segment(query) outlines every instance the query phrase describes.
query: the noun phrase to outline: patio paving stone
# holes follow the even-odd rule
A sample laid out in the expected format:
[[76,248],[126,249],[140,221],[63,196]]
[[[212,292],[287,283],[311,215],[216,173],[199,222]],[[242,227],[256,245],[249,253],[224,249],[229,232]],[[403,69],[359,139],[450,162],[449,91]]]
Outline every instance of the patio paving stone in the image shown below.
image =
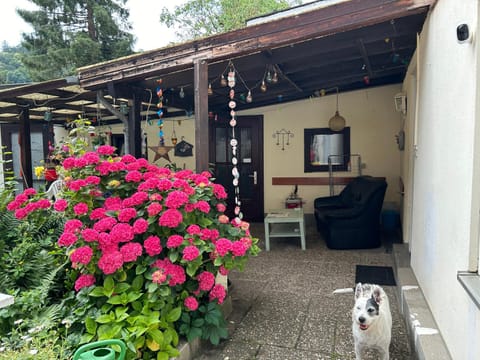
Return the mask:
[[[195,360],[236,360],[251,359],[274,360],[311,360],[320,359],[351,360],[355,359],[351,314],[354,303],[355,269],[357,265],[393,266],[393,258],[387,244],[377,249],[359,250],[330,250],[312,225],[307,227],[306,236],[307,251],[301,251],[298,238],[276,238],[271,243],[271,252],[264,251],[264,223],[253,223],[251,227],[251,233],[260,240],[259,245],[263,250],[258,257],[250,258],[243,272],[233,271],[228,275],[232,285],[228,290],[232,300],[233,310],[228,319],[229,339],[223,341],[217,346],[205,344]],[[404,321],[400,315],[396,295],[395,287],[383,286],[389,297],[393,321],[392,338],[390,349],[391,360],[404,360],[411,359],[412,355]],[[372,352],[367,354],[366,360],[377,359],[377,354]],[[344,289],[344,292],[332,293],[337,289]]]

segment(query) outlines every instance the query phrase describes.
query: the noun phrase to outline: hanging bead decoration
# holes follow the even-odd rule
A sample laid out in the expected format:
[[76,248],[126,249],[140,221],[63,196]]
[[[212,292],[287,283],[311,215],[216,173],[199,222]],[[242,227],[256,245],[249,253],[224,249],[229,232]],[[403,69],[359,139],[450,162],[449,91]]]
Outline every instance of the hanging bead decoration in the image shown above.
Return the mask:
[[237,166],[238,162],[237,153],[237,148],[238,142],[235,136],[235,127],[237,123],[235,110],[236,106],[235,96],[235,92],[234,88],[236,84],[235,69],[231,66],[228,73],[227,80],[228,86],[230,87],[229,94],[229,99],[228,106],[230,110],[230,114],[231,118],[229,123],[232,129],[232,136],[230,141],[230,145],[232,149],[232,174],[233,178],[232,183],[234,187],[234,202],[235,206],[234,211],[235,216],[234,221],[239,224],[243,216],[240,206],[241,206],[239,184],[239,179],[240,175]]
[[163,128],[164,122],[162,118],[164,113],[163,110],[163,89],[161,88],[162,80],[160,79],[158,80],[157,81],[158,85],[156,91],[158,98],[157,106],[158,110],[157,109],[157,114],[159,118],[157,121],[157,125],[159,129],[158,135],[159,137],[159,143],[160,147],[165,145],[164,133]]

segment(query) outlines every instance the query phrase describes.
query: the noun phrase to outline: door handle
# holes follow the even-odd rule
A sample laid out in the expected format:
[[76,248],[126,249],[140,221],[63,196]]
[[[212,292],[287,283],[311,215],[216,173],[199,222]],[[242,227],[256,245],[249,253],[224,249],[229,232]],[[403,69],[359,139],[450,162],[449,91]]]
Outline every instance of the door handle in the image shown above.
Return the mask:
[[250,174],[247,176],[252,177],[253,177],[253,184],[256,185],[257,185],[257,171],[254,171],[253,174]]

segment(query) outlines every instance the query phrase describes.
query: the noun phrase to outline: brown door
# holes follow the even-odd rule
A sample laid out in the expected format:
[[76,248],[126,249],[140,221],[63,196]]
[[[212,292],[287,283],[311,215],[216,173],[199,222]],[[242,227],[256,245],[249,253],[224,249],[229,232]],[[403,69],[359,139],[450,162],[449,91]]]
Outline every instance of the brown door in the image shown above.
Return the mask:
[[[235,128],[235,137],[238,142],[237,149],[238,170],[240,175],[239,180],[239,195],[241,203],[241,211],[243,215],[243,220],[251,222],[258,222],[263,221],[264,210],[263,183],[263,116],[238,116]],[[223,120],[211,121],[210,161],[214,166],[215,182],[223,185],[228,193],[227,214],[233,219],[235,189],[233,185],[232,165],[232,150],[230,143],[232,136],[232,129],[229,124],[229,120]]]

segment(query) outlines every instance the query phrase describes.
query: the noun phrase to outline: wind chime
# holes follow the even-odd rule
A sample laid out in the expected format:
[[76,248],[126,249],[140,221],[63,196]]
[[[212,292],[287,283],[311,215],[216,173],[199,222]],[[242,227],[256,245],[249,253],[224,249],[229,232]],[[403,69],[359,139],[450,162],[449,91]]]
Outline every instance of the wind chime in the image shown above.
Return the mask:
[[231,118],[229,124],[232,129],[232,137],[230,141],[230,145],[232,149],[232,171],[234,191],[234,201],[235,205],[234,212],[235,216],[234,220],[238,225],[243,217],[240,206],[241,206],[239,186],[239,171],[237,167],[238,162],[237,155],[237,148],[238,142],[235,136],[236,116],[235,110],[236,106],[236,103],[234,99],[235,95],[235,91],[234,89],[236,82],[235,75],[235,71],[232,65],[228,71],[227,81],[229,88],[230,86],[229,95],[229,101],[228,106],[230,110],[230,114]]
[[164,123],[163,118],[162,120],[163,114],[163,90],[161,87],[162,80],[160,79],[158,80],[157,81],[158,85],[156,91],[158,98],[157,109],[157,114],[159,118],[157,121],[157,125],[159,129],[159,134],[158,132],[159,140],[159,146],[164,146],[165,144],[163,127]]

